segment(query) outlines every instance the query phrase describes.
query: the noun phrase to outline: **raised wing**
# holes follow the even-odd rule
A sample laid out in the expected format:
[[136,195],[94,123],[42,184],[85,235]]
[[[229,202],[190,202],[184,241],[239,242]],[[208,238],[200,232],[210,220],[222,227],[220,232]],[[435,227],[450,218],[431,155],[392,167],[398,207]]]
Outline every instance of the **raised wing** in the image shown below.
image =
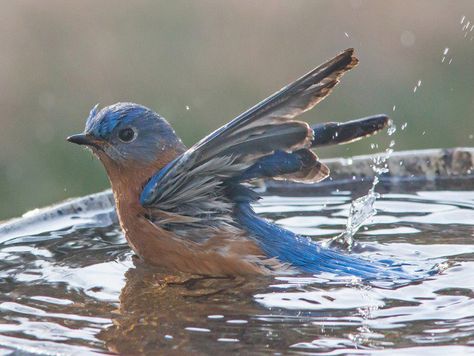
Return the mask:
[[[297,116],[312,108],[329,94],[344,73],[356,65],[358,61],[353,55],[353,49],[347,49],[332,59],[321,65],[240,115],[230,122],[207,136],[152,177],[141,194],[141,204],[162,217],[160,223],[179,224],[190,224],[211,226],[222,223],[229,223],[229,213],[232,208],[232,199],[236,199],[235,186],[232,182],[244,179],[246,170],[256,171],[256,165],[263,162],[267,168],[274,160],[263,157],[285,152],[291,156],[285,169],[277,169],[273,173],[269,167],[264,175],[278,178],[293,179],[310,182],[321,180],[328,175],[329,170],[317,160],[317,156],[308,149],[313,143],[313,130],[304,122],[292,120]],[[252,178],[256,174],[247,174]]]
[[225,150],[228,146],[225,141],[230,138],[236,139],[237,135],[243,133],[249,134],[254,128],[282,124],[313,108],[318,103],[330,94],[333,87],[338,83],[341,76],[347,71],[353,68],[358,62],[357,58],[353,56],[353,48],[344,51],[332,59],[319,66],[238,116],[230,122],[204,138],[190,149],[196,152],[195,154],[202,159],[208,158],[219,151]]

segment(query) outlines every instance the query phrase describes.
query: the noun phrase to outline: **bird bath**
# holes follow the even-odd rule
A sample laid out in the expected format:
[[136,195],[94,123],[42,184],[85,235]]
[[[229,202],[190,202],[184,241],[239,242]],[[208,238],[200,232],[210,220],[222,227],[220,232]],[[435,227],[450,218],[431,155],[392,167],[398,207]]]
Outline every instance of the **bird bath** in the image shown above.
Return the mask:
[[[423,265],[441,264],[446,267],[441,273],[426,279],[401,286],[388,283],[370,284],[329,275],[245,278],[206,278],[196,275],[168,273],[142,265],[134,259],[119,229],[110,190],[34,211],[0,225],[0,349],[3,354],[84,354],[99,353],[227,354],[231,352],[285,354],[292,352],[322,354],[391,354],[395,348],[398,354],[467,354],[474,340],[474,148],[458,148],[447,150],[422,150],[393,153],[385,162],[389,170],[380,176],[376,191],[382,195],[374,202],[378,213],[364,224],[354,238],[360,244],[351,253],[367,256],[386,256]],[[272,181],[262,185],[263,199],[255,208],[257,212],[295,232],[312,236],[318,240],[326,240],[344,231],[352,199],[365,195],[372,185],[374,156],[362,156],[349,159],[325,160],[332,172],[332,178],[314,186]]]

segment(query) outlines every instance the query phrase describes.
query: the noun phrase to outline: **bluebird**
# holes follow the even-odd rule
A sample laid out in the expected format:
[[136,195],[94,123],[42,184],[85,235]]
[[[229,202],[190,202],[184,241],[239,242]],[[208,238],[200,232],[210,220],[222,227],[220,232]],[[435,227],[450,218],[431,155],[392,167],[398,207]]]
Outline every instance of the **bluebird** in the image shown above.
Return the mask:
[[273,274],[306,272],[311,273],[329,272],[345,276],[356,276],[366,279],[408,276],[403,270],[384,261],[371,261],[331,248],[325,247],[307,237],[295,234],[260,217],[254,211],[251,204],[260,198],[246,183],[259,179],[285,180],[310,184],[319,182],[329,176],[329,169],[311,149],[319,146],[348,143],[373,134],[386,127],[389,121],[387,116],[379,115],[343,123],[325,123],[310,127],[306,122],[295,120],[297,116],[309,110],[331,93],[343,74],[359,63],[352,49],[347,49],[241,114],[188,149],[165,119],[150,109],[134,103],[117,103],[99,110],[97,104],[91,111],[87,119],[84,132],[67,138],[71,143],[88,146],[104,165],[112,187],[121,228],[132,250],[146,263],[174,270],[210,275]]

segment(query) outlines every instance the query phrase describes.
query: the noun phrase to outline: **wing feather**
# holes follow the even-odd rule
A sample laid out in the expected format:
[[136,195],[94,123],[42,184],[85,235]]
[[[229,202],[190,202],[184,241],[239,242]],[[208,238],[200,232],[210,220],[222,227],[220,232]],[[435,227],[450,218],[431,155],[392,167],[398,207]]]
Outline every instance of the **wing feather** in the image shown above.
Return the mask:
[[[227,124],[210,134],[154,175],[145,186],[140,198],[141,204],[150,209],[151,215],[170,224],[171,220],[184,224],[191,224],[208,228],[230,223],[232,204],[229,193],[238,176],[261,158],[279,151],[291,153],[298,151],[294,156],[301,161],[296,167],[300,172],[285,171],[284,174],[273,174],[275,178],[315,182],[327,176],[329,170],[318,161],[316,156],[307,150],[313,143],[313,131],[306,122],[293,120],[295,117],[312,108],[329,94],[344,73],[354,67],[358,61],[353,55],[353,49],[347,49],[332,59],[324,63],[240,115]],[[253,195],[245,190],[236,189],[241,194]],[[183,215],[187,218],[176,218]]]

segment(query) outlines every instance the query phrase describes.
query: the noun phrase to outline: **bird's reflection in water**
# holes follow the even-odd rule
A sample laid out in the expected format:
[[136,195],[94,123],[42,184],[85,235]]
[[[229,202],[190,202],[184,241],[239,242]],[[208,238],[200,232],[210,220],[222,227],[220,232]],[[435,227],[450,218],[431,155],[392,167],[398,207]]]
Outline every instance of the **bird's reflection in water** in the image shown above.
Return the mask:
[[270,277],[237,277],[233,278],[211,277],[180,273],[171,274],[159,269],[154,269],[135,260],[135,267],[128,270],[125,275],[126,283],[120,294],[120,304],[112,325],[97,336],[104,341],[110,351],[122,354],[144,354],[160,352],[168,354],[173,353],[211,353],[216,347],[222,351],[238,350],[243,346],[241,342],[250,316],[261,313],[262,309],[253,301],[253,295],[261,291],[273,281]]

